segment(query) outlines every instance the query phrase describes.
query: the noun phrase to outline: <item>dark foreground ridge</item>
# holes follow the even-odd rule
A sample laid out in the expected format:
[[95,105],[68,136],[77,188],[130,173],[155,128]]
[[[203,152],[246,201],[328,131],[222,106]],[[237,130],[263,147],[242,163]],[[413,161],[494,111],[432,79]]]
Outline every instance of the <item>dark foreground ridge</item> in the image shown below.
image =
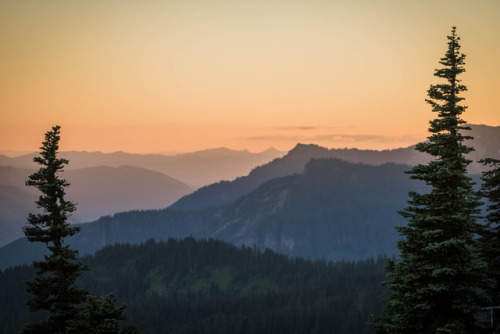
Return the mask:
[[[337,334],[366,334],[374,332],[366,323],[371,321],[371,314],[381,313],[381,303],[386,294],[380,283],[384,278],[384,259],[334,263],[321,260],[312,261],[301,258],[291,258],[268,250],[262,251],[247,247],[240,248],[221,241],[209,240],[196,241],[193,237],[180,240],[170,239],[166,242],[149,241],[140,245],[118,244],[101,249],[93,256],[88,256],[81,259],[93,269],[84,274],[80,284],[96,296],[104,296],[112,290],[119,303],[126,303],[129,317],[140,329],[142,333],[250,333],[328,333],[334,329]],[[43,315],[30,313],[23,302],[28,298],[23,281],[33,278],[34,269],[28,265],[0,271],[0,285],[10,289],[0,289],[0,328],[3,333],[17,333],[24,322],[35,320]]]

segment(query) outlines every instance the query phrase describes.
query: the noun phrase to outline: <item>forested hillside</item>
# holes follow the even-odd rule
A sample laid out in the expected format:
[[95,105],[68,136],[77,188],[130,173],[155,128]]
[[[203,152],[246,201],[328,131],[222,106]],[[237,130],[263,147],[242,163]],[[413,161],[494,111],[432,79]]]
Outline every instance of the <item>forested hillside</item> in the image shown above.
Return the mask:
[[[93,256],[87,256],[82,259],[91,269],[85,272],[80,285],[89,289],[92,294],[102,296],[112,293],[119,301],[128,304],[127,313],[131,321],[138,325],[142,333],[190,333],[194,334],[211,333],[329,333],[333,331],[337,334],[366,334],[374,332],[366,323],[371,321],[371,315],[381,313],[381,300],[387,294],[380,284],[385,276],[383,268],[385,260],[381,258],[355,262],[342,262],[334,263],[321,260],[311,261],[300,258],[291,258],[268,250],[262,251],[247,247],[240,248],[220,241],[210,240],[197,241],[191,237],[181,241],[170,239],[166,242],[149,241],[140,245],[119,244],[101,249]],[[22,323],[40,316],[29,312],[23,302],[28,298],[23,281],[33,277],[35,271],[31,267],[23,266],[0,271],[0,286],[9,288],[0,290],[0,326],[6,334],[18,332]]]
[[[268,248],[290,255],[333,260],[351,259],[356,260],[385,254],[389,256],[395,252],[395,245],[398,235],[393,226],[404,225],[405,221],[397,214],[397,210],[405,208],[408,190],[424,190],[423,185],[409,179],[404,173],[410,166],[390,164],[375,166],[350,163],[335,159],[319,159],[308,162],[304,173],[270,180],[237,201],[220,206],[196,210],[169,210],[134,211],[117,214],[111,217],[104,217],[93,223],[82,225],[82,231],[70,239],[69,243],[83,254],[90,254],[103,247],[118,242],[138,243],[153,238],[166,240],[170,237],[183,238],[191,235],[197,238],[217,238],[239,245],[256,246],[261,249]],[[0,269],[10,265],[28,263],[43,254],[34,246],[21,239],[0,249]]]

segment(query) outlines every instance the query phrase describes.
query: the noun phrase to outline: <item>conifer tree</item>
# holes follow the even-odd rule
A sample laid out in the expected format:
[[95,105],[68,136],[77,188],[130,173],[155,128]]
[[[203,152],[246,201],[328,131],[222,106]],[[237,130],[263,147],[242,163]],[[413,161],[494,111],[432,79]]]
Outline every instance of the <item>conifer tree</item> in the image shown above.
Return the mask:
[[67,221],[68,215],[75,210],[75,205],[65,199],[65,189],[69,184],[66,180],[59,178],[58,174],[63,171],[63,167],[69,161],[57,157],[60,130],[60,126],[56,126],[46,133],[39,157],[35,157],[34,161],[41,165],[40,169],[29,177],[25,185],[37,187],[43,193],[36,202],[42,213],[29,214],[28,223],[23,229],[27,239],[31,242],[44,242],[50,252],[43,261],[36,261],[32,264],[37,270],[37,275],[33,281],[27,282],[27,291],[34,296],[26,302],[31,311],[48,310],[49,315],[47,320],[37,323],[30,323],[25,326],[22,333],[52,334],[65,333],[68,321],[76,316],[79,311],[77,305],[85,301],[89,292],[76,286],[75,281],[86,268],[82,263],[77,261],[78,251],[72,249],[64,243],[64,238],[71,236],[78,232],[79,228],[70,225]]
[[[45,310],[49,312],[48,320],[37,323],[26,324],[21,333],[26,334],[34,333],[39,334],[96,333],[121,334],[139,334],[137,326],[130,324],[121,330],[120,322],[125,319],[125,304],[118,307],[114,305],[115,300],[113,296],[107,296],[103,301],[99,301],[90,295],[88,291],[77,287],[76,281],[87,267],[77,260],[78,252],[64,244],[64,238],[71,236],[80,231],[79,227],[71,226],[67,221],[68,216],[75,210],[75,204],[65,199],[65,188],[70,185],[66,180],[59,178],[58,173],[62,172],[65,164],[69,164],[67,159],[57,158],[60,136],[60,126],[54,126],[51,131],[47,132],[41,148],[40,157],[35,157],[34,161],[41,165],[40,169],[29,177],[25,185],[37,187],[43,193],[35,203],[42,212],[37,214],[30,214],[28,218],[28,225],[23,228],[25,234],[29,242],[44,242],[50,253],[44,257],[44,261],[36,261],[32,264],[37,270],[37,275],[33,281],[26,282],[28,291],[34,296],[26,302],[31,311]],[[78,306],[86,301],[84,309]]]
[[[481,195],[485,197],[488,201],[486,219],[486,224],[480,234],[480,250],[481,259],[488,264],[488,273],[492,283],[487,288],[487,292],[491,299],[490,305],[495,306],[500,306],[500,160],[488,158],[480,161],[485,166],[491,167],[490,169],[484,172],[482,176]],[[500,319],[499,310],[494,310],[494,323],[498,326]]]
[[416,166],[408,172],[411,178],[425,182],[429,187],[429,193],[410,192],[409,207],[399,213],[408,220],[408,226],[396,228],[404,238],[399,240],[397,245],[400,251],[400,261],[389,261],[387,268],[389,279],[385,284],[392,292],[385,305],[385,317],[380,317],[375,325],[378,333],[408,333],[473,334],[479,332],[481,325],[475,316],[484,302],[480,288],[485,282],[485,263],[478,260],[473,250],[478,245],[474,235],[481,229],[475,217],[479,212],[480,202],[472,187],[473,183],[466,173],[468,164],[472,161],[466,159],[465,155],[474,150],[463,143],[473,138],[462,133],[469,130],[461,116],[467,108],[459,103],[465,99],[459,95],[467,89],[456,76],[465,71],[464,64],[465,55],[460,52],[459,38],[454,26],[448,40],[448,50],[439,63],[444,66],[433,74],[446,82],[430,86],[427,102],[432,106],[432,111],[437,113],[437,118],[430,122],[428,141],[417,144],[416,150],[429,154],[434,158],[427,164]]
[[126,320],[125,310],[126,306],[122,305],[118,307],[115,304],[116,300],[113,295],[109,295],[102,299],[104,300],[99,300],[92,296],[88,297],[84,308],[75,319],[69,321],[68,325],[67,334],[140,334],[136,326],[131,323],[122,329],[120,325],[121,321]]

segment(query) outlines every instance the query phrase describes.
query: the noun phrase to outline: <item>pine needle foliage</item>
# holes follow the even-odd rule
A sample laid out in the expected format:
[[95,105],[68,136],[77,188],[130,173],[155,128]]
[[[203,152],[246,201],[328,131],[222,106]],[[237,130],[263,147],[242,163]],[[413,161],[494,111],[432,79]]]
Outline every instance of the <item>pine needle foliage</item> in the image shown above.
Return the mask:
[[446,82],[429,86],[427,101],[438,116],[430,124],[428,141],[417,144],[416,150],[429,154],[434,158],[427,164],[414,166],[408,173],[411,179],[423,181],[431,188],[428,193],[409,192],[409,206],[399,213],[409,221],[406,227],[396,227],[403,238],[396,243],[400,251],[400,261],[389,261],[387,269],[389,280],[384,283],[392,292],[385,305],[385,317],[378,317],[375,326],[378,333],[402,334],[407,333],[471,334],[479,333],[481,325],[475,316],[485,301],[480,287],[484,285],[486,264],[478,259],[474,250],[477,246],[475,235],[481,229],[476,220],[481,203],[473,188],[473,183],[466,173],[469,162],[465,155],[474,149],[463,143],[473,137],[462,134],[470,129],[460,116],[467,108],[459,103],[465,99],[459,95],[467,89],[457,77],[465,71],[465,55],[460,52],[459,38],[454,26],[448,40],[448,48],[444,57],[440,59],[441,68],[435,70],[434,75]]
[[[482,174],[482,183],[480,193],[487,199],[486,216],[486,224],[480,234],[480,258],[488,264],[489,275],[492,280],[491,284],[487,288],[488,295],[492,298],[490,305],[495,306],[500,306],[500,160],[489,158],[479,161],[485,166],[490,168]],[[498,324],[500,321],[499,311],[495,309],[494,316],[494,323]]]
[[77,318],[70,320],[68,325],[67,334],[139,334],[139,331],[135,325],[130,324],[122,329],[119,323],[127,319],[127,317],[125,313],[126,305],[116,306],[116,298],[112,295],[108,295],[100,300],[99,300],[92,296],[88,297],[84,309],[79,313]]
[[28,218],[28,224],[23,228],[25,235],[30,242],[42,242],[47,246],[49,253],[43,261],[36,261],[32,264],[37,270],[37,275],[34,280],[26,282],[28,292],[34,296],[26,302],[31,311],[45,310],[49,312],[48,320],[42,322],[27,324],[21,333],[52,333],[50,334],[65,333],[68,321],[76,316],[79,311],[78,305],[85,301],[88,294],[86,290],[78,288],[74,283],[86,268],[81,262],[77,261],[78,251],[72,249],[64,243],[64,239],[73,235],[79,231],[78,227],[71,226],[67,221],[69,214],[75,210],[75,205],[65,199],[65,188],[70,185],[66,180],[59,178],[59,174],[68,160],[57,158],[60,136],[60,127],[56,126],[46,133],[41,149],[40,156],[34,158],[34,162],[41,165],[40,169],[29,177],[26,185],[38,188],[42,193],[36,203],[41,212],[36,214],[30,214]]

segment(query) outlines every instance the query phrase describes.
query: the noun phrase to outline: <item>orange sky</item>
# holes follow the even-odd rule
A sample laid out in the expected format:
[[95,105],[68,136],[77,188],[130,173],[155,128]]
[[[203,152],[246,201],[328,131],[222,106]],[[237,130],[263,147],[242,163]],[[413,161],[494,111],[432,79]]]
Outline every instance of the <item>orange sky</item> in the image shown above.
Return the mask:
[[424,101],[429,84],[436,82],[432,75],[446,49],[446,36],[455,24],[462,39],[462,51],[467,54],[466,73],[461,77],[468,88],[466,121],[477,124],[500,125],[500,111],[496,97],[500,88],[500,0],[431,0],[412,1],[390,0],[339,1],[333,0],[105,0],[0,1],[0,150],[37,151],[45,132],[58,123],[62,128],[62,150],[151,152],[190,151],[222,146],[259,151],[271,146],[286,151],[299,142],[319,144],[328,147],[391,148],[411,145],[427,136],[428,121],[434,116]]

